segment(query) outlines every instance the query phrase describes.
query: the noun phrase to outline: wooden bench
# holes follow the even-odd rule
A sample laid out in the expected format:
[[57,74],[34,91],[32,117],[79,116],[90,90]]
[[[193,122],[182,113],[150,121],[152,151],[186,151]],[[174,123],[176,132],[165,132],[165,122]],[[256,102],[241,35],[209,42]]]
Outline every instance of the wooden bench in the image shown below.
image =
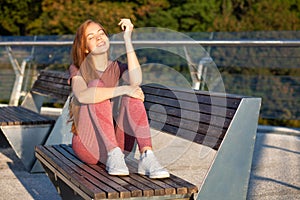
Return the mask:
[[[70,143],[71,133],[67,134],[67,130],[68,126],[63,124],[66,119],[63,119],[61,115],[57,120],[55,119],[41,114],[41,108],[45,98],[54,98],[59,102],[64,104],[67,100],[70,93],[70,87],[67,82],[69,75],[63,72],[51,71],[41,71],[37,79],[34,83],[30,91],[25,97],[21,105],[19,106],[6,106],[0,107],[0,128],[14,150],[23,163],[26,169],[31,172],[38,172],[44,170],[36,160],[34,149],[36,145],[43,144]],[[68,111],[64,111],[65,116]],[[64,126],[64,130],[60,129]],[[67,106],[63,109],[66,110]]]
[[[105,168],[102,164],[88,165],[81,162],[74,154],[71,147],[67,145],[41,145],[36,147],[36,156],[44,167],[50,179],[56,187],[63,199],[115,199],[119,198],[140,199],[177,199],[191,199],[195,198],[202,199],[246,199],[249,178],[256,134],[258,116],[261,102],[261,98],[253,98],[226,94],[212,93],[187,89],[174,88],[153,84],[142,86],[145,96],[145,106],[149,118],[150,126],[154,129],[170,134],[177,138],[214,149],[216,153],[203,182],[199,188],[177,176],[173,175],[169,178],[161,180],[152,180],[146,177],[138,175],[130,163],[130,176],[120,177],[111,176],[106,173]],[[170,156],[173,151],[169,151]]]

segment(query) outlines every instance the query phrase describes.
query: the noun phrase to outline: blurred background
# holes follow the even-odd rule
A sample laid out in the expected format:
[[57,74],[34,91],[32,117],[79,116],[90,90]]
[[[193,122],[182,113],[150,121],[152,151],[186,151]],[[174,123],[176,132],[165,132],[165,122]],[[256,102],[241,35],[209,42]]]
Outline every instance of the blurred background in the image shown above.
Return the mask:
[[[17,71],[23,71],[22,90],[19,102],[30,88],[39,70],[44,69],[66,71],[71,63],[71,46],[77,27],[87,19],[93,19],[100,22],[112,37],[121,31],[117,25],[120,19],[125,17],[131,19],[137,31],[146,27],[157,27],[162,33],[168,30],[183,34],[178,38],[162,37],[160,32],[155,33],[154,40],[162,41],[158,46],[136,49],[138,57],[146,72],[149,63],[158,63],[172,68],[186,78],[191,87],[196,87],[191,73],[193,69],[200,73],[199,82],[196,89],[207,90],[207,79],[214,77],[209,72],[211,68],[217,68],[221,75],[226,92],[243,95],[262,97],[262,106],[260,115],[259,124],[300,128],[300,0],[172,0],[167,0],[103,1],[89,0],[85,1],[75,0],[60,1],[48,0],[2,0],[0,7],[0,103],[9,104],[13,92]],[[139,37],[138,32],[135,37],[140,40],[139,45],[148,46],[143,41],[150,41],[154,39],[149,36]],[[114,52],[121,48],[117,38],[111,37]],[[172,44],[171,50],[165,49],[168,40],[175,40],[179,43]],[[60,107],[62,103],[49,100],[49,106]],[[197,48],[196,52],[188,42],[195,41]],[[126,59],[118,55],[115,59]],[[180,41],[188,41],[185,45]],[[190,59],[198,55],[198,59]]]

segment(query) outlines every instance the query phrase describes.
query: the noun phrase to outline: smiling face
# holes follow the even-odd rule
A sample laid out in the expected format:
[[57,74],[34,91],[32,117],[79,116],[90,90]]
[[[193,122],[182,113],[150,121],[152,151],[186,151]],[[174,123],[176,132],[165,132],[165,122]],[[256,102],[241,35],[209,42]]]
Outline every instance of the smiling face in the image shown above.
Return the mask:
[[94,54],[99,54],[107,52],[109,48],[109,40],[106,34],[102,28],[99,24],[93,22],[88,25],[85,32],[86,44],[86,53],[91,52]]

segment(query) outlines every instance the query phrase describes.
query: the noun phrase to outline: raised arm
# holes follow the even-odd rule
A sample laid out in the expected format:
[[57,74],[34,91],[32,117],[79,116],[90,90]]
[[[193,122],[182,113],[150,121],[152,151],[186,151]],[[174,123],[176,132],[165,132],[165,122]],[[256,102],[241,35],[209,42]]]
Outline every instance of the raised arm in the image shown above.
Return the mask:
[[137,86],[141,84],[142,82],[142,74],[140,64],[137,58],[133,45],[132,46],[131,36],[133,29],[133,24],[132,24],[130,19],[121,19],[121,20],[119,23],[119,24],[124,32],[124,39],[127,56],[128,66],[128,78],[129,84],[133,86]]

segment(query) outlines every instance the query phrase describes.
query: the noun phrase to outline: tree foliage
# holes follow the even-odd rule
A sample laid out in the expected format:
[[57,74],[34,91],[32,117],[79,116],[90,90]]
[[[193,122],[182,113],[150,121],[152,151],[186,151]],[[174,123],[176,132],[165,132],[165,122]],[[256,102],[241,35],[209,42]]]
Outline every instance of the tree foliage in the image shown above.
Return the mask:
[[126,0],[102,0],[104,1],[92,0],[85,1],[77,0],[25,0],[21,1],[15,0],[2,0],[0,7],[0,35],[51,35],[74,34],[78,26],[85,20],[90,18],[99,21],[112,33],[120,31],[117,25],[119,19],[124,17],[131,18],[136,27],[163,27],[178,31],[185,32],[248,31],[269,30],[299,30],[300,26],[300,0],[212,0],[208,1],[204,0],[136,0],[132,1]]
[[29,35],[32,33],[28,30],[28,26],[30,26],[31,22],[39,18],[42,12],[41,7],[41,2],[37,0],[26,0],[22,1],[16,0],[3,0],[5,1],[1,1],[0,8],[0,34],[3,35]]

